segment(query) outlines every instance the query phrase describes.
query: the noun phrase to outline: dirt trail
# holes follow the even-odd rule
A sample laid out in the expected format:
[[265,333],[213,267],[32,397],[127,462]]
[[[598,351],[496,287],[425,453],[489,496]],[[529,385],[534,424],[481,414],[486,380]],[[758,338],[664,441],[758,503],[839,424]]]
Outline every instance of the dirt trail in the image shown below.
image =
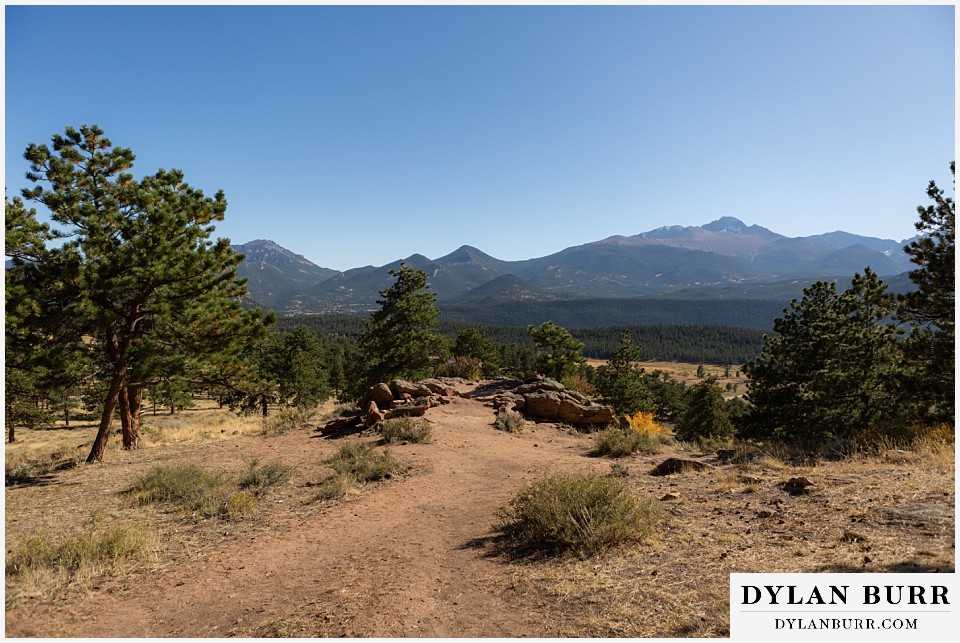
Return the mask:
[[[7,613],[7,634],[84,637],[141,637],[278,636],[549,636],[553,633],[547,605],[516,600],[510,567],[477,544],[490,537],[496,510],[525,480],[543,470],[602,465],[585,457],[584,437],[569,435],[551,425],[533,426],[519,436],[492,429],[492,410],[474,399],[456,398],[452,404],[430,410],[427,417],[434,422],[434,443],[393,448],[397,459],[412,467],[411,475],[368,489],[359,498],[307,516],[286,515],[274,529],[240,541],[228,539],[187,565],[162,569],[151,580],[113,591],[96,592],[71,605],[35,606],[28,615],[20,608]],[[314,439],[302,434],[283,437],[275,446],[282,456],[288,443],[299,440],[302,458],[318,460],[314,447],[331,451],[330,441]]]

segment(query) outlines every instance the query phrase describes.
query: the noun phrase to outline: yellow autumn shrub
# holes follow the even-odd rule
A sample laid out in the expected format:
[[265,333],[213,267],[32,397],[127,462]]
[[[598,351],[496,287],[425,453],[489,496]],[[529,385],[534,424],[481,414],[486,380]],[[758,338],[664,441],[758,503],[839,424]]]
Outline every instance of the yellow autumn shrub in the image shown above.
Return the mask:
[[667,434],[667,429],[654,420],[654,413],[640,412],[626,416],[629,422],[631,429],[635,432],[645,432],[654,435],[660,435]]

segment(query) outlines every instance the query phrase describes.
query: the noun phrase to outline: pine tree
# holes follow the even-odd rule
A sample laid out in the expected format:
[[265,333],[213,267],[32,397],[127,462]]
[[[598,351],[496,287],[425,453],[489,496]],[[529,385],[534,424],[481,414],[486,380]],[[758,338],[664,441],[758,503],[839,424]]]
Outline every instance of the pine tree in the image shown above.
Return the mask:
[[401,264],[399,268],[390,270],[390,275],[397,280],[392,286],[380,292],[379,308],[366,323],[358,343],[361,363],[356,393],[375,383],[397,378],[418,379],[428,375],[443,353],[446,341],[437,333],[437,320],[439,316],[434,293],[429,292],[426,272]]
[[107,367],[108,385],[97,435],[87,462],[101,461],[116,410],[120,405],[125,448],[139,447],[138,408],[144,379],[162,364],[174,374],[200,374],[211,355],[224,358],[229,351],[263,334],[264,325],[259,311],[243,311],[238,303],[245,292],[244,282],[236,277],[236,268],[242,258],[225,239],[210,241],[215,222],[223,219],[227,203],[221,191],[211,198],[186,184],[182,172],[162,169],[137,181],[129,172],[135,159],[130,150],[113,146],[96,125],[65,129],[65,135],[53,135],[52,146],[30,144],[24,155],[31,165],[27,177],[38,185],[23,191],[23,198],[46,206],[53,221],[64,227],[65,244],[51,251],[30,275],[28,289],[45,294],[44,312],[70,324]]
[[744,367],[748,377],[748,398],[753,405],[748,424],[753,435],[813,443],[831,439],[849,440],[866,431],[894,423],[903,417],[903,402],[897,382],[900,355],[897,338],[901,331],[888,320],[892,310],[892,300],[885,292],[886,286],[867,268],[864,275],[856,274],[850,289],[838,294],[834,283],[818,282],[805,289],[802,299],[792,301],[790,310],[774,322],[774,335],[765,337],[762,353]]
[[675,431],[677,439],[685,441],[700,441],[706,439],[730,439],[734,433],[734,426],[731,420],[728,406],[722,396],[722,391],[717,384],[715,376],[709,376],[686,390],[685,397],[685,407],[678,420]]
[[[897,317],[911,325],[911,332],[905,347],[907,366],[907,381],[913,397],[933,419],[954,424],[955,416],[955,202],[931,181],[926,192],[934,205],[918,206],[919,220],[915,225],[922,237],[903,248],[919,268],[908,273],[917,289],[899,297]],[[951,173],[955,174],[955,164],[951,163]]]
[[27,209],[20,198],[5,199],[5,254],[14,264],[5,271],[5,416],[9,442],[14,442],[17,425],[33,427],[53,422],[50,410],[63,411],[68,418],[70,395],[83,381],[85,369],[89,367],[85,346],[80,341],[81,337],[65,325],[62,317],[50,314],[50,310],[61,309],[68,302],[52,293],[35,289],[31,285],[40,267],[52,261],[45,244],[57,238],[57,233],[38,221],[36,209]]
[[278,353],[275,358],[273,376],[279,383],[279,392],[285,404],[302,407],[312,407],[330,397],[329,356],[316,334],[305,326],[300,325],[292,332],[284,335],[277,344]]
[[482,372],[487,375],[495,374],[499,369],[500,359],[496,344],[485,335],[475,328],[467,328],[458,333],[453,349],[453,356],[479,360]]
[[657,406],[652,394],[646,385],[643,368],[636,364],[640,357],[641,351],[640,347],[635,347],[631,331],[624,331],[617,350],[607,364],[597,369],[596,382],[597,389],[607,403],[611,404],[619,414],[632,415],[640,411],[651,413],[655,411]]
[[536,346],[548,351],[539,353],[537,365],[540,372],[559,381],[574,374],[578,365],[586,363],[586,359],[583,355],[583,343],[575,339],[568,330],[555,324],[551,321],[546,321],[538,328],[532,325],[528,327],[528,334],[533,340]]

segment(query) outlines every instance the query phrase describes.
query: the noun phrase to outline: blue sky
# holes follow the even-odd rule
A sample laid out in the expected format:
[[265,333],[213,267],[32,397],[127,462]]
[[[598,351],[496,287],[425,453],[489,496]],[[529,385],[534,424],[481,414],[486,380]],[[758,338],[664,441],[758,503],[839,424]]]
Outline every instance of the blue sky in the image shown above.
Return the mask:
[[627,7],[46,7],[6,6],[5,176],[8,196],[27,185],[22,153],[28,142],[44,142],[68,125],[99,124],[115,144],[134,149],[137,175],[172,167],[183,169],[189,183],[210,193],[223,188],[230,207],[216,233],[238,243],[265,237],[332,269],[379,265],[417,252],[436,259],[465,243],[507,260],[539,256],[615,234],[631,235],[665,225],[698,225],[728,215],[793,237],[838,230],[899,240],[910,236],[929,179],[953,192],[949,163],[955,156],[954,11],[952,6]]

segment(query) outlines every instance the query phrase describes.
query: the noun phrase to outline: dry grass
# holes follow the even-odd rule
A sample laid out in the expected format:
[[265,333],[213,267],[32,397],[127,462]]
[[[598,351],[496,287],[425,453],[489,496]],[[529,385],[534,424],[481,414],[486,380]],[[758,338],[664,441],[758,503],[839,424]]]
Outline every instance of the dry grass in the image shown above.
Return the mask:
[[582,556],[589,556],[604,551],[610,546],[646,535],[656,527],[664,515],[659,505],[648,500],[641,500],[631,491],[620,476],[602,475],[589,470],[577,473],[545,474],[518,491],[510,502],[498,511],[500,522],[498,529],[515,549],[521,552],[552,555],[570,552]]
[[[202,442],[228,439],[239,435],[255,433],[262,430],[262,419],[258,416],[240,416],[224,406],[221,410],[213,400],[197,399],[193,408],[182,410],[172,416],[160,409],[156,415],[149,409],[144,409],[141,418],[141,449],[159,445]],[[98,422],[72,422],[70,427],[65,427],[61,421],[52,427],[36,429],[17,428],[17,442],[5,446],[7,460],[42,460],[54,453],[71,453],[75,451],[85,458],[98,430]],[[120,441],[112,435],[107,449],[120,450]],[[114,429],[119,430],[119,421],[115,421]]]
[[85,530],[71,535],[54,538],[49,535],[35,535],[19,541],[6,557],[6,603],[8,609],[29,597],[49,597],[57,591],[76,584],[82,584],[98,577],[117,573],[135,561],[142,558],[154,548],[153,536],[139,526],[126,525],[102,529],[92,522]]
[[594,447],[593,454],[600,457],[622,458],[639,452],[653,454],[661,451],[665,442],[668,437],[662,434],[653,434],[646,431],[622,430],[617,427],[613,426],[594,434]]
[[[516,583],[520,594],[553,596],[562,615],[558,635],[572,637],[728,637],[728,575],[732,572],[817,572],[954,571],[954,451],[946,445],[928,444],[902,455],[878,454],[803,466],[790,463],[795,454],[785,453],[786,462],[768,454],[742,463],[716,464],[715,468],[658,478],[634,473],[625,478],[637,493],[658,498],[670,492],[675,499],[664,503],[669,512],[669,522],[640,545],[627,545],[588,560],[562,559],[516,565]],[[778,484],[802,475],[814,483],[808,494],[792,496]],[[633,471],[645,471],[668,455],[628,457]],[[710,459],[702,452],[692,454],[698,459]]]
[[181,411],[174,415],[152,415],[145,412],[141,417],[142,447],[148,448],[157,445],[214,441],[231,438],[239,435],[255,433],[263,430],[262,418],[256,415],[246,416],[239,415],[226,408],[218,409],[215,402],[198,400],[194,408]]
[[512,433],[519,433],[524,429],[525,421],[521,414],[515,411],[501,411],[496,414],[494,425],[497,429]]
[[380,433],[385,444],[394,444],[399,443],[403,444],[428,443],[432,441],[432,426],[430,422],[422,418],[402,417],[384,421],[380,426]]
[[372,442],[351,441],[341,446],[335,455],[327,461],[327,465],[333,470],[333,474],[318,485],[313,497],[315,501],[339,500],[345,497],[359,494],[365,484],[388,479],[403,471],[404,467],[395,460],[387,449],[377,452]]
[[258,460],[253,460],[237,475],[230,475],[222,471],[215,471],[193,464],[174,464],[158,466],[138,477],[123,495],[136,505],[159,503],[170,505],[182,510],[193,516],[204,518],[216,517],[226,520],[238,520],[251,514],[257,507],[257,498],[262,497],[270,487],[286,481],[290,475],[290,468],[278,461],[260,465]]
[[[99,425],[92,422],[73,422],[69,428],[59,422],[54,427],[37,429],[17,429],[17,442],[5,444],[5,472],[8,483],[27,484],[47,479],[51,473],[80,465],[86,459]],[[227,440],[264,431],[262,419],[257,416],[240,416],[226,408],[218,408],[214,401],[196,400],[195,406],[172,415],[161,412],[155,415],[146,409],[141,417],[141,449],[150,449],[158,446],[174,444],[191,444]],[[110,460],[123,449],[118,435],[111,435],[104,458]],[[119,431],[119,420],[113,428]]]

